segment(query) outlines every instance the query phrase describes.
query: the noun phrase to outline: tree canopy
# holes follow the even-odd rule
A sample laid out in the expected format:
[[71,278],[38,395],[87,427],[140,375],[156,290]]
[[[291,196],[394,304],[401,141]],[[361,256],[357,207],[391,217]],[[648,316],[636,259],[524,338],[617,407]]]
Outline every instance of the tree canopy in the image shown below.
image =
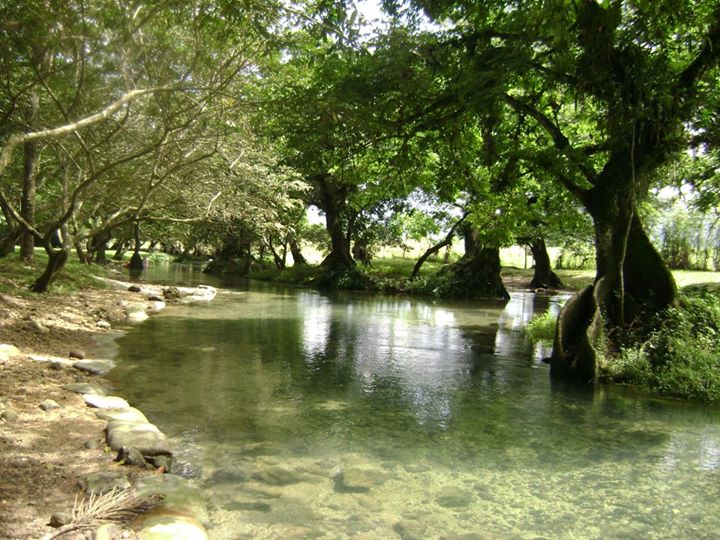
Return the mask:
[[[190,242],[211,243],[217,253],[252,258],[253,246],[271,252],[277,265],[283,266],[288,245],[299,262],[303,260],[298,245],[307,204],[323,211],[331,245],[323,266],[335,276],[354,271],[356,258],[368,259],[371,243],[400,225],[400,215],[412,216],[416,194],[455,209],[431,250],[465,236],[466,256],[445,274],[479,295],[504,296],[497,253],[500,247],[520,243],[531,247],[536,263],[535,287],[554,283],[545,248],[546,240],[570,235],[592,221],[597,269],[594,284],[578,294],[561,314],[552,359],[553,372],[594,380],[603,362],[601,351],[617,349],[625,340],[642,339],[641,321],[674,303],[676,286],[647,229],[643,205],[666,185],[693,186],[695,208],[715,210],[720,194],[718,175],[718,60],[720,56],[720,1],[489,0],[383,1],[385,21],[372,26],[352,2],[163,1],[154,3],[93,0],[82,2],[5,1],[0,12],[3,77],[0,86],[0,201],[10,245],[21,240],[21,256],[32,257],[32,242],[39,242],[51,256],[48,268],[32,288],[45,291],[73,245],[81,257],[89,239],[98,247],[144,222]],[[63,240],[60,248],[52,243],[59,230]]]

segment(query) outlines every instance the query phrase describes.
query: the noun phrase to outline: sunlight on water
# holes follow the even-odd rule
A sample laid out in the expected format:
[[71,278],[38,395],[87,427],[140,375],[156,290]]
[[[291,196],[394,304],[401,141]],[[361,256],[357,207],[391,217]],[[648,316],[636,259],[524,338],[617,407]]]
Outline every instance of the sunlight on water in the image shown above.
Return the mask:
[[180,443],[182,467],[211,499],[211,538],[529,538],[714,538],[720,528],[720,426],[716,409],[640,396],[619,388],[578,388],[551,381],[541,358],[550,352],[533,348],[521,331],[534,312],[557,308],[560,299],[516,293],[506,306],[489,303],[435,303],[424,300],[354,294],[327,296],[313,291],[247,287],[243,291],[222,292],[212,304],[175,308],[131,329],[118,343],[118,369],[111,374],[116,388]]

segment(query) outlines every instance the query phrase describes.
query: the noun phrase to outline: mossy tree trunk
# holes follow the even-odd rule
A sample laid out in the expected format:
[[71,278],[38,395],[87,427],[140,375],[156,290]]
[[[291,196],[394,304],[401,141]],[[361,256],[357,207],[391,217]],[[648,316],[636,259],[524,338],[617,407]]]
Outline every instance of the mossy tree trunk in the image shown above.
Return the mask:
[[450,266],[445,270],[450,276],[448,287],[448,296],[459,298],[472,298],[509,299],[509,295],[502,281],[499,248],[495,246],[488,246],[481,242],[479,233],[473,226],[467,226],[464,233],[465,243],[465,254],[458,262]]

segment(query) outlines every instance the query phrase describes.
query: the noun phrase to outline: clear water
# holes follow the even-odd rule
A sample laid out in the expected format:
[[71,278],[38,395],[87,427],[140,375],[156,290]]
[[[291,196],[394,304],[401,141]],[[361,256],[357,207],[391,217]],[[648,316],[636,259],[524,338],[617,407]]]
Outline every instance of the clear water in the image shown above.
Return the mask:
[[[550,381],[539,351],[528,345],[520,329],[533,314],[558,300],[517,293],[504,308],[496,304],[442,304],[424,300],[363,295],[328,296],[313,291],[244,285],[234,290],[221,292],[212,304],[174,307],[129,330],[117,343],[118,368],[111,375],[115,388],[179,443],[181,465],[211,500],[211,538],[573,538],[717,538],[720,533],[720,418],[715,408],[642,396],[620,388],[580,388]],[[204,279],[194,273],[187,282]]]

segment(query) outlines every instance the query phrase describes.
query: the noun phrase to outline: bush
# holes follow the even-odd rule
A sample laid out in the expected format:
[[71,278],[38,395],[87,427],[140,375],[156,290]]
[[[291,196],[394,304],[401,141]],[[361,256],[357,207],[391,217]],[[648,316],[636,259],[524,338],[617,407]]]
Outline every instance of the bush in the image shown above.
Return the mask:
[[544,313],[539,315],[535,315],[529,322],[525,328],[525,332],[532,343],[543,342],[552,343],[554,339],[557,320],[557,315],[552,313],[551,311],[547,311]]
[[720,295],[716,292],[699,289],[681,297],[678,305],[667,310],[662,317],[656,330],[642,347],[634,349],[623,349],[619,355],[610,361],[607,370],[609,380],[643,387],[663,395],[720,403],[720,350],[718,344],[720,337]]

